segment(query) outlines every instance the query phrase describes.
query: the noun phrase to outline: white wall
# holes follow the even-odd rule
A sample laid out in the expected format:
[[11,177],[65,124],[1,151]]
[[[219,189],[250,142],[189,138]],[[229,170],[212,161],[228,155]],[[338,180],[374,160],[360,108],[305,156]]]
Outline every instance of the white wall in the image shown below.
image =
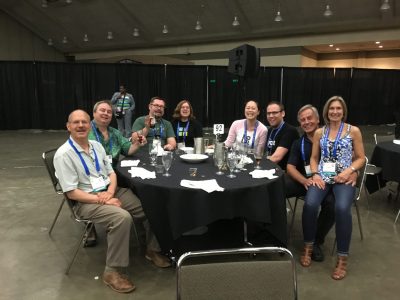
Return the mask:
[[0,50],[0,60],[12,60],[21,61],[25,60],[48,61],[65,61],[64,55],[53,48],[48,46],[47,42],[35,35],[26,28],[15,21],[6,14],[0,10],[0,39],[1,43]]

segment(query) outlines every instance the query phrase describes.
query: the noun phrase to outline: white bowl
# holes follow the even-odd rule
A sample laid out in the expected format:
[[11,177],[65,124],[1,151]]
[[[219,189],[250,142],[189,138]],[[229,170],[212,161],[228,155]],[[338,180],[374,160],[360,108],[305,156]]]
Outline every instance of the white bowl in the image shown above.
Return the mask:
[[194,152],[194,148],[192,147],[182,147],[179,149],[183,151],[187,154],[193,154]]
[[191,163],[199,163],[204,161],[208,159],[208,155],[200,154],[183,154],[185,155],[181,155],[180,157],[183,161]]

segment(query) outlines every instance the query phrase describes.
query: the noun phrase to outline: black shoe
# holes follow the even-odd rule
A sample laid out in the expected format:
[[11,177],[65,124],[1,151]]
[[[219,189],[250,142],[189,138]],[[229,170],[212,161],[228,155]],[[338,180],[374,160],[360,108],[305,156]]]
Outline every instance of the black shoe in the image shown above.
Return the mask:
[[321,262],[324,261],[324,255],[322,250],[320,246],[321,245],[315,244],[313,246],[313,251],[311,257],[312,260],[317,262]]
[[93,226],[90,232],[89,232],[84,244],[83,247],[92,247],[96,246],[97,242],[97,234],[94,226]]

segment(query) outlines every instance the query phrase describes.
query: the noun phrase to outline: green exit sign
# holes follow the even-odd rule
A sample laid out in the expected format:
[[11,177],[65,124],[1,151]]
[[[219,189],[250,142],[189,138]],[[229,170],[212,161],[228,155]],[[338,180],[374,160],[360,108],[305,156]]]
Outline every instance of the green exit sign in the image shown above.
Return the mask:
[[238,83],[238,79],[233,79],[232,82],[234,83]]
[[209,82],[212,83],[216,83],[216,80],[214,79],[210,79]]

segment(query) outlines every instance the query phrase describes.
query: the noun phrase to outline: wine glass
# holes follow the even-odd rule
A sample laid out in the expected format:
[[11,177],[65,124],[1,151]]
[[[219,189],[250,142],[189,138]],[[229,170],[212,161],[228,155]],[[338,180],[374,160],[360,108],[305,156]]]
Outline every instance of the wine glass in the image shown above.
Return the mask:
[[164,167],[166,171],[166,173],[162,175],[164,176],[171,176],[171,174],[167,172],[171,166],[173,157],[173,153],[169,151],[164,151],[163,155],[162,156],[162,162]]
[[256,162],[255,169],[261,169],[260,164],[262,157],[263,157],[264,147],[263,147],[259,145],[254,149],[253,155]]
[[230,173],[227,177],[232,178],[236,178],[236,175],[233,174],[233,171],[237,163],[237,158],[234,152],[229,152],[227,156],[227,163]]
[[149,144],[149,148],[150,164],[151,166],[155,166],[156,165],[156,161],[158,152],[158,148],[156,144],[152,142],[150,143]]
[[222,154],[216,154],[214,158],[215,164],[218,168],[218,172],[215,173],[218,175],[222,175],[224,174],[221,169],[222,169],[222,167],[224,163],[224,158]]

